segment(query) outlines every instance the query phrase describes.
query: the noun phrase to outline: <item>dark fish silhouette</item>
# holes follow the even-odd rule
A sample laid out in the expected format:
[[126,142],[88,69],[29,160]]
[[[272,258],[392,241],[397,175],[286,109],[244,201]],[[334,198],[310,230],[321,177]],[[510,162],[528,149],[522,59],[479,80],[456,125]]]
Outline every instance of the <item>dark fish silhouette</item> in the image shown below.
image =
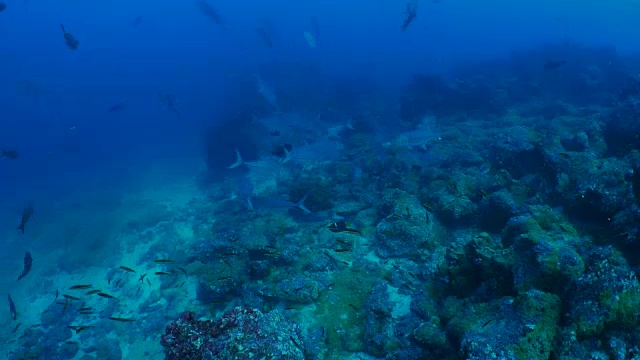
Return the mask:
[[222,26],[223,22],[217,11],[209,4],[204,0],[198,0],[198,5],[200,9],[200,10],[204,15],[208,17],[216,23],[217,24]]
[[65,42],[68,48],[72,50],[77,50],[79,46],[79,42],[74,36],[67,32],[66,31],[63,25],[61,24],[60,26],[63,32],[64,36]]
[[108,111],[108,112],[112,113],[119,112],[126,108],[127,105],[124,103],[117,103],[109,108]]
[[17,316],[15,305],[10,295],[11,294],[8,294],[8,298],[10,314],[12,319],[15,320],[16,320]]
[[160,93],[160,97],[162,102],[166,105],[168,109],[172,112],[179,118],[181,117],[180,111],[178,110],[176,106],[174,97],[170,94],[166,94]]
[[11,160],[14,160],[18,158],[19,156],[19,152],[15,151],[17,150],[7,149],[2,149],[1,156]]
[[559,60],[555,61],[549,61],[544,64],[544,69],[547,70],[552,70],[557,69],[561,67],[566,64],[566,60]]
[[406,5],[406,14],[405,12],[406,17],[403,23],[402,28],[403,31],[407,29],[409,26],[415,19],[417,15],[417,1],[415,0],[409,0]]
[[6,4],[4,2],[0,2],[0,12],[4,11],[6,8]]
[[274,47],[273,46],[273,43],[271,38],[268,33],[266,29],[262,28],[257,28],[256,31],[258,35],[266,45],[270,48]]
[[141,16],[137,16],[134,21],[133,23],[133,27],[136,27],[142,23],[143,17]]
[[330,224],[327,228],[332,232],[336,233],[345,232],[360,235],[360,233],[358,230],[348,227],[348,225],[344,220],[340,220]]
[[25,277],[30,271],[31,269],[33,260],[31,254],[27,251],[24,258],[24,265],[23,270],[19,277],[18,276],[18,281]]
[[20,230],[24,235],[25,230],[25,226],[33,215],[34,209],[33,205],[29,205],[23,209],[23,212],[21,217],[21,221],[19,225],[16,229],[16,230]]

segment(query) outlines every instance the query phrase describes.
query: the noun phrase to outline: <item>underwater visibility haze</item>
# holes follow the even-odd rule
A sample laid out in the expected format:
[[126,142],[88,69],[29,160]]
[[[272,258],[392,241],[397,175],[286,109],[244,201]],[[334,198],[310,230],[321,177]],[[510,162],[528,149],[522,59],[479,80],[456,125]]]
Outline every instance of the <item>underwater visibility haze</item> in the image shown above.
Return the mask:
[[640,95],[640,1],[399,0],[301,1],[0,0],[0,297],[0,359],[90,360],[149,359],[400,359],[556,359],[640,359]]

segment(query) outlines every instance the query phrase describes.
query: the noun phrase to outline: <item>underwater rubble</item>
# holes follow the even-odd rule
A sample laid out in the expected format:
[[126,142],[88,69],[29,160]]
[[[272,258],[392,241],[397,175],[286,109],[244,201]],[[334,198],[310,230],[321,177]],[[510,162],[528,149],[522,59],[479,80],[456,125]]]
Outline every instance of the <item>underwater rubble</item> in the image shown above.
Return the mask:
[[[240,100],[242,110],[206,136],[208,175],[201,188],[205,196],[193,199],[185,208],[152,216],[153,221],[137,221],[128,228],[145,236],[171,237],[170,245],[150,247],[146,274],[137,265],[123,265],[110,272],[124,279],[124,285],[110,285],[116,297],[129,296],[151,279],[159,285],[136,310],[137,332],[152,333],[167,359],[599,359],[640,359],[640,232],[640,63],[620,56],[610,49],[563,48],[562,63],[547,63],[558,59],[558,46],[512,54],[511,58],[461,67],[448,75],[417,74],[388,108],[367,108],[379,98],[368,86],[345,89],[358,104],[346,104],[329,80],[319,86],[317,97],[296,107],[303,67],[296,67],[283,88],[274,86],[275,113],[261,97]],[[101,359],[122,359],[121,347],[92,340],[106,338],[113,327],[96,326],[81,333],[59,323],[73,323],[82,309],[54,302],[41,317],[41,326],[24,332],[12,360],[49,350],[51,359],[71,359],[82,352],[100,354]],[[119,315],[117,301],[110,301],[99,313],[123,326],[136,319]],[[198,240],[188,246],[170,232],[180,223]],[[263,81],[275,82],[284,65],[273,67]],[[257,91],[242,83],[238,92]],[[171,254],[173,259],[153,257],[157,253]]]
[[[610,49],[562,48],[563,63],[544,63],[558,57],[558,46],[512,54],[512,58],[464,67],[449,75],[417,75],[400,95],[398,121],[381,135],[369,126],[355,130],[343,143],[344,154],[332,160],[291,161],[287,175],[259,188],[292,200],[307,196],[312,214],[303,214],[293,208],[248,210],[241,200],[214,214],[219,220],[201,242],[209,255],[197,257],[214,275],[224,270],[231,278],[231,288],[215,279],[201,280],[199,301],[220,311],[230,304],[241,304],[297,324],[300,337],[294,341],[307,359],[574,359],[595,358],[628,359],[640,357],[640,294],[637,277],[640,241],[640,78],[634,75],[634,65]],[[235,234],[233,243],[223,239],[231,233]]]

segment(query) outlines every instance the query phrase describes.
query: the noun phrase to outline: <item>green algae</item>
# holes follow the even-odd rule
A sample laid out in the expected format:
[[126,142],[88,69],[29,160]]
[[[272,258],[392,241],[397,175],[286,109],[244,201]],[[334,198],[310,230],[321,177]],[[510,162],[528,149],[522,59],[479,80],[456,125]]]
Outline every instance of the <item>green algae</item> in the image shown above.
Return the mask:
[[381,277],[379,273],[368,273],[364,270],[353,268],[346,268],[332,274],[331,279],[332,287],[323,293],[317,301],[314,313],[314,320],[325,329],[329,351],[336,356],[345,351],[353,352],[365,351],[365,314],[363,310],[365,306],[365,301],[370,295],[373,283]]
[[561,307],[561,299],[555,295],[534,290],[516,299],[515,305],[518,310],[527,331],[523,338],[520,339],[519,343],[511,347],[518,359],[548,359],[552,351],[555,337],[558,332]]

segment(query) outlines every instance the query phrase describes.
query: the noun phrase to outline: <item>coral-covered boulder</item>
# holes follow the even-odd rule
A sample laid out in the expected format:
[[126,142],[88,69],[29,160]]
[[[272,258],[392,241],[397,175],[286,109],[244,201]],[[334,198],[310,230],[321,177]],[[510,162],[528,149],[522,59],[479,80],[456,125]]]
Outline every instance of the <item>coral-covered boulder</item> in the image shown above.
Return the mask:
[[299,328],[295,323],[285,320],[279,313],[275,312],[264,314],[255,309],[236,307],[215,320],[197,320],[193,312],[186,312],[176,321],[168,325],[165,333],[162,337],[161,344],[165,348],[166,360],[247,359],[251,358],[292,359],[304,359],[304,345],[299,336]]

